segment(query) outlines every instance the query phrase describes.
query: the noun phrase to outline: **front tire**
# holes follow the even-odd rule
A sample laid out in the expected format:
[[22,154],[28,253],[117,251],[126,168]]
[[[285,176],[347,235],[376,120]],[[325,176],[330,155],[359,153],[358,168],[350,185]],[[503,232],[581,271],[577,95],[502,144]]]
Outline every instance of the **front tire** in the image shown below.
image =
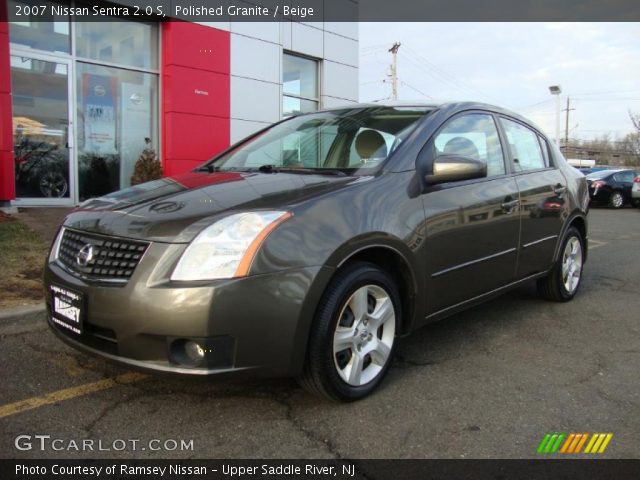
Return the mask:
[[584,239],[578,230],[574,227],[570,227],[567,232],[563,241],[558,259],[547,276],[539,280],[537,284],[540,295],[544,298],[551,301],[564,302],[571,300],[577,292],[581,282],[584,260]]
[[358,262],[347,266],[335,276],[321,300],[311,329],[304,370],[298,381],[304,388],[312,393],[322,395],[334,400],[353,401],[365,397],[380,384],[391,363],[395,344],[395,335],[401,316],[400,298],[397,288],[389,275],[372,263]]

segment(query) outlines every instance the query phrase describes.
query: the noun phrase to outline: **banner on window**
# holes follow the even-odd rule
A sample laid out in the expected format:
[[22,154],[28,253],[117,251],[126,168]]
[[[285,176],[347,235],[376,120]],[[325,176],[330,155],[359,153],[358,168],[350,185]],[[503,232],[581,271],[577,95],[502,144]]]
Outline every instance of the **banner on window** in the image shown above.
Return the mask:
[[84,140],[85,139],[84,151],[99,154],[117,154],[116,143],[115,79],[111,77],[84,73],[83,79]]

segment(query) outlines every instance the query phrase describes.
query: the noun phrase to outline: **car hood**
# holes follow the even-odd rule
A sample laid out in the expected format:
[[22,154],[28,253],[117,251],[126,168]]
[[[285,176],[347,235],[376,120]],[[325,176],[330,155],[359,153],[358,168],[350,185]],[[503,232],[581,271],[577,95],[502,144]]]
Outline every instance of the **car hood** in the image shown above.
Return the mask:
[[362,181],[363,177],[355,177],[289,173],[205,172],[191,172],[186,174],[169,177],[135,186],[98,198],[86,201],[66,218],[64,223],[67,227],[89,232],[160,242],[189,242],[204,228],[213,223],[217,219],[230,213],[251,210],[285,210],[319,195],[334,191],[357,181]]

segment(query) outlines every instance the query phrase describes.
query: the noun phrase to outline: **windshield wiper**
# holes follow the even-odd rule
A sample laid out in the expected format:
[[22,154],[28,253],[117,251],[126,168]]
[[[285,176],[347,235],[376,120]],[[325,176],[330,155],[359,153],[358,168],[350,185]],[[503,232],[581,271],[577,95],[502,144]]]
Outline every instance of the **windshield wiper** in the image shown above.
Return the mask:
[[206,164],[202,166],[198,167],[196,171],[205,171],[211,173],[215,172],[220,171],[220,167],[216,166],[215,165],[211,163],[212,164]]
[[261,165],[257,170],[263,173],[277,173],[281,172],[286,173],[308,174],[319,175],[348,176],[345,172],[335,169],[313,168],[297,167],[277,166],[270,164],[265,165]]

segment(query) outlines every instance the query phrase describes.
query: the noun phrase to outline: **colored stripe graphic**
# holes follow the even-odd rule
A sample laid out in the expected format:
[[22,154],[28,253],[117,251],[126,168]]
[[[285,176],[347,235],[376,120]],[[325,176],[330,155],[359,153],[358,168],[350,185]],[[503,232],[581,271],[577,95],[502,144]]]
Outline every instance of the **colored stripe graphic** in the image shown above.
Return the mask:
[[537,452],[539,454],[543,453],[546,445],[551,436],[551,434],[546,434],[541,442],[538,447]]
[[581,435],[581,439],[577,445],[575,450],[574,453],[580,453],[580,452],[588,437],[588,433],[582,433]]
[[555,432],[546,434],[545,436],[539,445],[537,451],[537,453],[541,454],[556,453],[562,442],[566,436],[564,433],[559,433]]
[[[577,433],[573,432],[568,434],[556,432],[550,432],[544,436],[537,449],[537,454],[553,454],[555,453],[568,454],[591,453],[589,454],[603,453],[606,449],[613,436],[613,433]],[[586,447],[583,452],[583,447],[586,442]]]
[[584,453],[589,453],[593,454],[598,453],[603,453],[608,445],[613,435],[612,433],[594,433],[591,438]]
[[567,451],[569,447],[573,441],[576,435],[573,433],[571,433],[567,438],[560,451],[560,453],[568,453]]

